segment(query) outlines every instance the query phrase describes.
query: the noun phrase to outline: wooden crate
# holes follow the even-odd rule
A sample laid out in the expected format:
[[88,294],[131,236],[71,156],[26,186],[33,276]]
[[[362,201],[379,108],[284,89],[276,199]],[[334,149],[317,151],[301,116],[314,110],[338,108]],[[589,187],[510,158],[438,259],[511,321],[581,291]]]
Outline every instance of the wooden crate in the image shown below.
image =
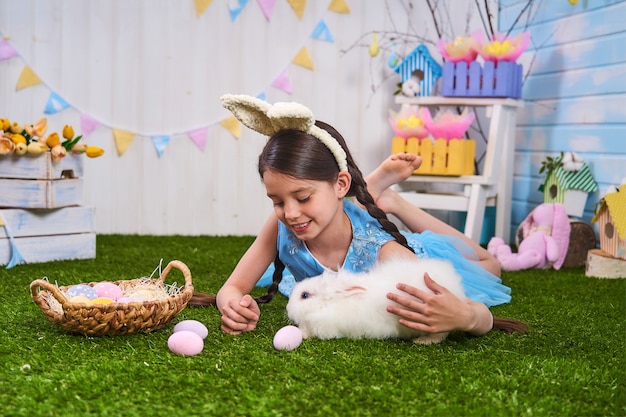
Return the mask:
[[490,61],[486,61],[483,66],[474,60],[469,66],[464,62],[457,63],[447,62],[443,65],[441,86],[442,96],[463,97],[502,97],[521,98],[522,80],[522,65],[512,62],[501,61],[496,64]]
[[422,159],[422,163],[413,174],[418,175],[433,175],[450,176],[473,175],[474,171],[475,145],[475,141],[471,139],[436,139],[434,142],[428,138],[420,140],[416,138],[411,138],[407,139],[400,137],[394,137],[392,141],[392,154],[403,152],[419,155]]
[[[0,209],[0,215],[13,236],[15,244],[27,263],[34,263],[70,259],[86,259],[95,258],[96,250],[96,237],[94,221],[94,208],[77,206],[56,209],[40,210],[10,209]],[[8,264],[11,256],[12,250],[9,238],[4,227],[0,227],[0,265]]]
[[35,209],[64,207],[83,204],[83,186],[82,182],[84,155],[69,155],[58,162],[53,162],[49,153],[37,156],[0,156],[0,207],[11,207]]

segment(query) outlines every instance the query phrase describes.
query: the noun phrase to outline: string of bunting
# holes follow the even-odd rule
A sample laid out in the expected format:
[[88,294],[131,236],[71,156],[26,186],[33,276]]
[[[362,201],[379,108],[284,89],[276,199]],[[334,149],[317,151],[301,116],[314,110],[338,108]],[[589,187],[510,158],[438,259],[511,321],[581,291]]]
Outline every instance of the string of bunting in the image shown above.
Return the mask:
[[[118,155],[122,156],[137,136],[150,138],[159,158],[163,155],[173,136],[186,135],[201,151],[205,150],[209,128],[218,124],[228,131],[237,140],[241,134],[241,124],[234,116],[186,131],[155,134],[147,134],[120,129],[99,120],[95,117],[77,108],[67,101],[50,86],[41,79],[11,44],[8,37],[3,36],[0,32],[0,61],[16,58],[20,58],[25,64],[16,83],[16,91],[40,85],[44,85],[50,92],[44,108],[44,114],[51,115],[58,113],[68,108],[73,108],[80,113],[81,131],[85,137],[101,126],[109,128],[112,132]],[[276,88],[291,95],[292,91],[288,68],[291,64],[300,66],[310,70],[314,70],[313,60],[305,45],[300,48],[298,52],[270,83],[268,87]],[[334,43],[334,39],[322,16],[310,34],[310,39]],[[248,4],[248,0],[236,0],[236,6],[229,4],[228,10],[233,23]],[[265,18],[270,21],[275,4],[275,0],[258,0],[257,2]],[[327,10],[336,13],[350,13],[349,8],[345,0],[332,0]],[[301,21],[306,5],[306,0],[286,0]],[[194,0],[197,18],[201,16],[211,4],[213,0]],[[266,100],[265,89],[256,97]]]

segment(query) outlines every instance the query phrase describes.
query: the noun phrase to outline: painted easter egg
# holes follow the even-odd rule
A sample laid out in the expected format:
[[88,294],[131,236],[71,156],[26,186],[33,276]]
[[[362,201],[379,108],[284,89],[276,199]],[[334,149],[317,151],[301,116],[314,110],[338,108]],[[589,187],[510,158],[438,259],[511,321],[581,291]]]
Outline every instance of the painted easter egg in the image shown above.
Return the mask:
[[99,297],[104,297],[109,298],[115,301],[123,296],[123,293],[120,287],[110,282],[103,281],[98,283],[94,284],[93,288],[97,291]]
[[303,338],[302,333],[298,327],[292,325],[288,325],[278,330],[275,335],[273,341],[274,347],[278,350],[285,350],[290,351],[296,349],[301,343]]
[[69,288],[66,292],[67,295],[70,299],[75,296],[83,296],[91,300],[92,300],[98,297],[98,293],[95,289],[88,285],[82,284],[77,284]]
[[114,302],[112,299],[104,297],[99,297],[90,301],[90,304],[99,304],[101,305],[110,304]]
[[192,331],[199,335],[204,340],[208,335],[208,330],[206,326],[200,322],[195,320],[183,320],[174,326],[173,332],[186,331]]
[[90,299],[86,297],[81,295],[77,295],[70,298],[70,302],[75,303],[83,303],[88,304],[92,301]]
[[193,356],[198,354],[203,350],[204,344],[203,339],[195,332],[188,330],[182,330],[172,334],[168,339],[168,348],[175,354],[186,356]]

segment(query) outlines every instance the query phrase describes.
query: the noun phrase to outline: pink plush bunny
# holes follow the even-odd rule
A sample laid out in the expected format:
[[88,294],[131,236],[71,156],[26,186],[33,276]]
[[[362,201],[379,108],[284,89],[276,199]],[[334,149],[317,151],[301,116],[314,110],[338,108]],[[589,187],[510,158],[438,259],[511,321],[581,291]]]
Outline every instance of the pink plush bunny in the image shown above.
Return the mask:
[[562,266],[568,249],[571,228],[568,216],[562,204],[556,203],[543,203],[534,209],[524,221],[521,226],[523,233],[523,239],[519,244],[517,253],[512,253],[511,249],[501,238],[495,237],[491,239],[488,245],[489,252],[497,258],[503,270],[510,271],[534,268],[548,268],[552,267],[557,270]]

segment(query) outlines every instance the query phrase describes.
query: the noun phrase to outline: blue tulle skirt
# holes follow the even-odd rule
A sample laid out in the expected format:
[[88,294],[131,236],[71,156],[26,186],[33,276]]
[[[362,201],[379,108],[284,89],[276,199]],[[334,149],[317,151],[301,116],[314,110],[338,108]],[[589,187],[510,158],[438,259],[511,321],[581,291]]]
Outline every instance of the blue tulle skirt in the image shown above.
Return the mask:
[[[439,259],[450,261],[462,278],[462,283],[466,296],[471,300],[483,303],[489,307],[507,303],[511,300],[511,289],[503,284],[501,279],[485,270],[477,264],[477,257],[471,248],[460,239],[453,237],[440,235],[427,231],[421,234],[413,233],[403,233],[409,244],[415,251],[417,257]],[[296,282],[292,274],[285,270],[279,288],[279,292],[288,297],[291,293]],[[275,266],[271,264],[257,283],[257,286],[264,287],[271,284]]]

